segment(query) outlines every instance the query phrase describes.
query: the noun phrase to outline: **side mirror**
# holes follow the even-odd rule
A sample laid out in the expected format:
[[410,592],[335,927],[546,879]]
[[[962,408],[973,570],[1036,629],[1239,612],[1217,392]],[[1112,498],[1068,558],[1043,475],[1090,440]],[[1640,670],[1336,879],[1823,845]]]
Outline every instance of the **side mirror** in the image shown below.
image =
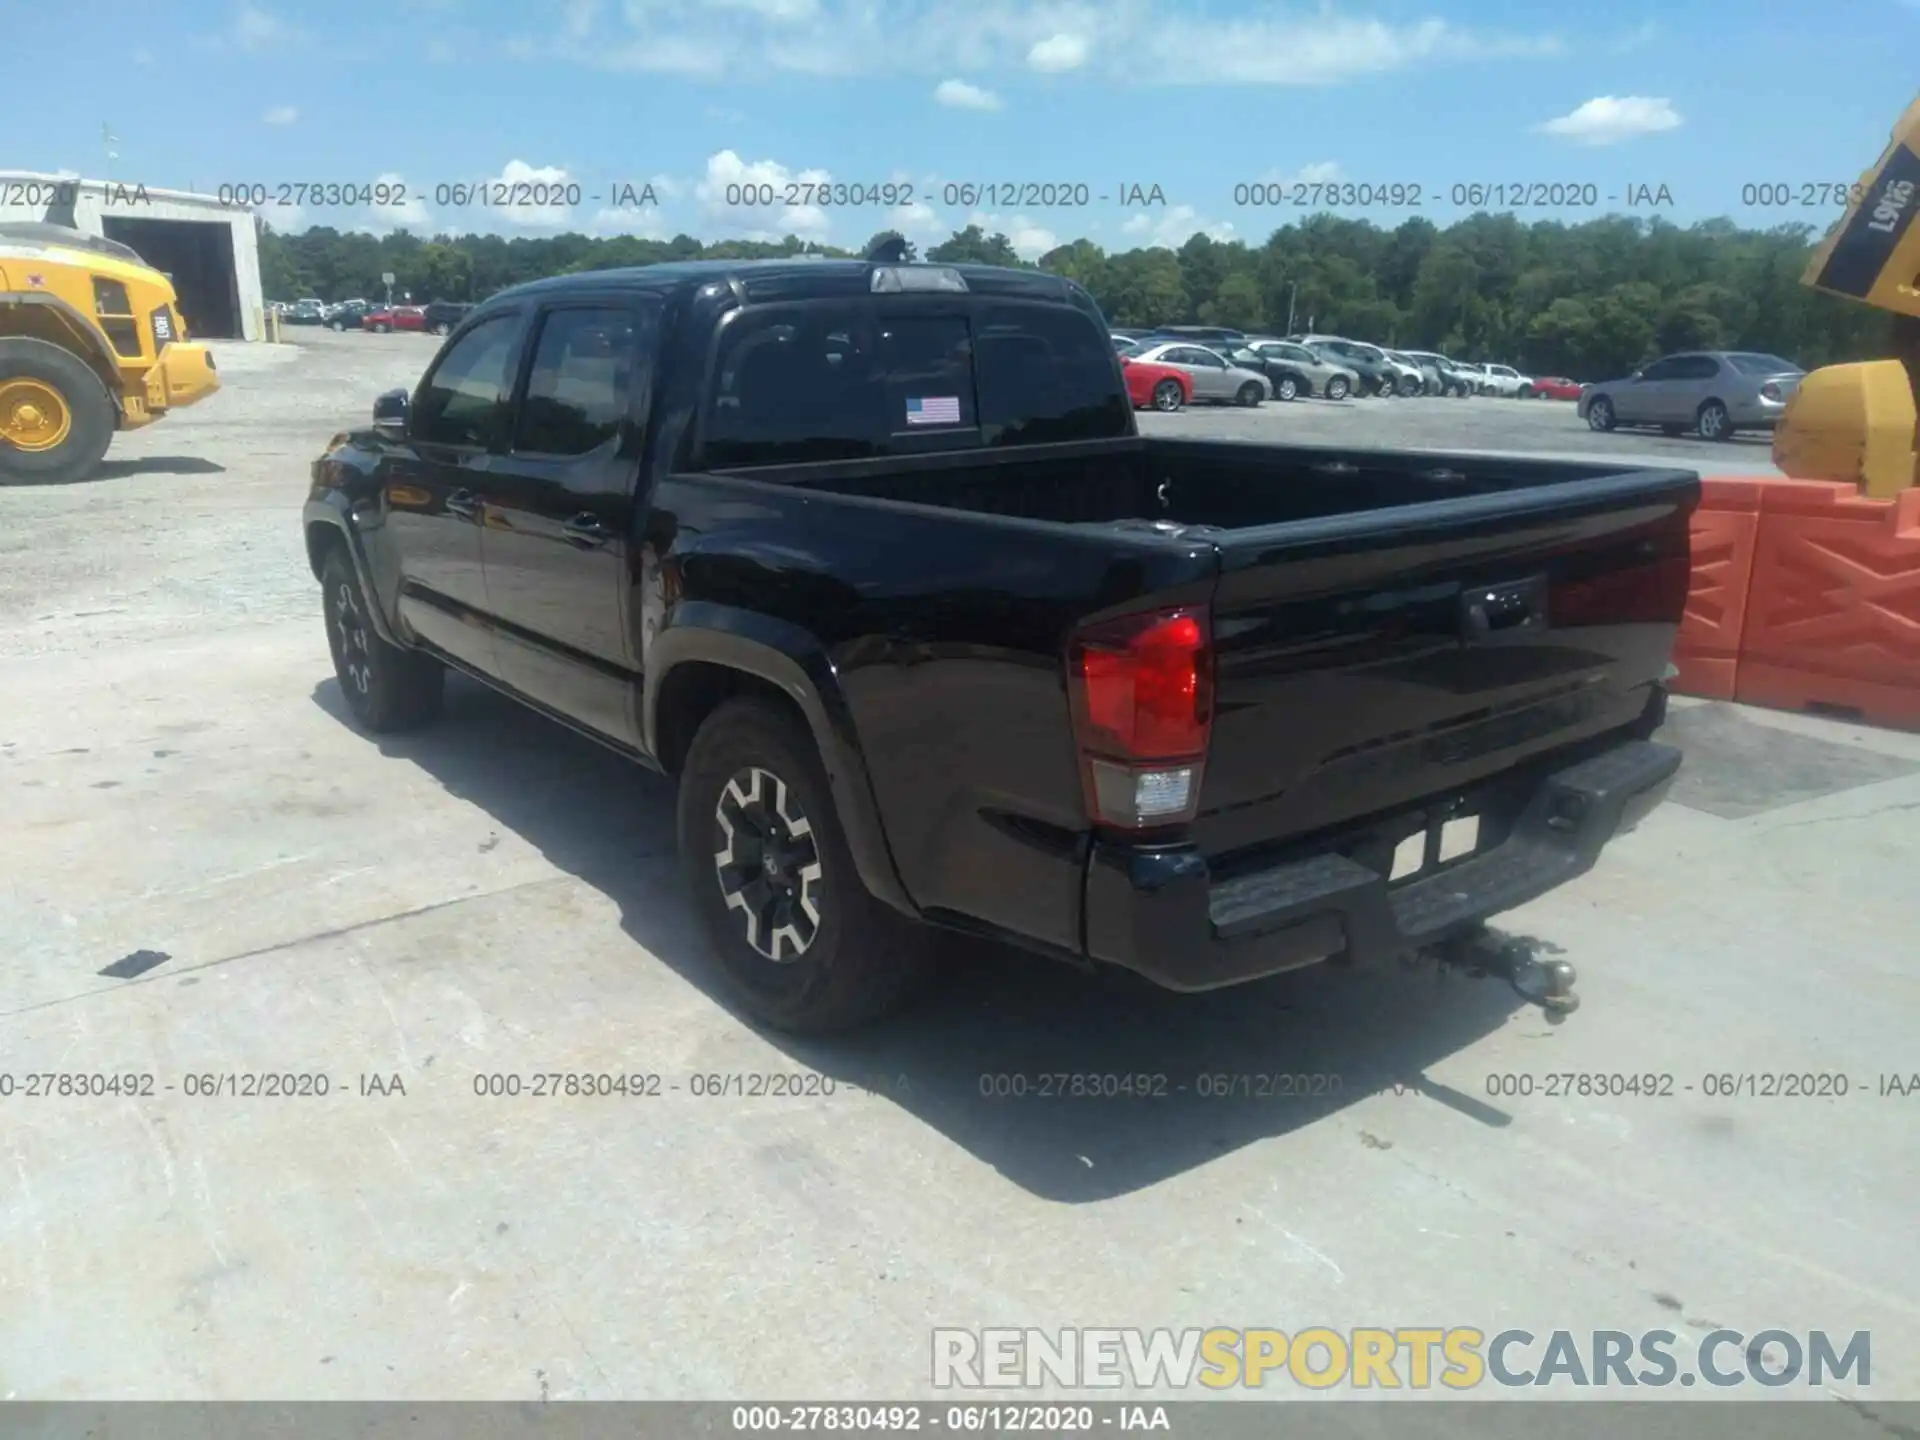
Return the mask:
[[1629,379],[1633,381],[1640,381],[1643,377],[1643,371],[1636,370],[1630,375]]
[[373,405],[373,426],[377,432],[389,438],[400,439],[405,437],[410,401],[409,393],[403,389],[395,389],[383,393],[376,398]]

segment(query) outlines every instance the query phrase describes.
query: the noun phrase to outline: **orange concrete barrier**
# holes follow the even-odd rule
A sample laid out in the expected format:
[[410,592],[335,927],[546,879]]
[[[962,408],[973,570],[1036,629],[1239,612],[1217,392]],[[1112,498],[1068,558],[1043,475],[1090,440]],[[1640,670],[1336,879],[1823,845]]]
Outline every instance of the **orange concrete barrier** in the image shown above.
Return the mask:
[[1734,698],[1741,702],[1786,709],[1827,708],[1855,712],[1872,724],[1920,728],[1920,490],[1908,488],[1888,500],[1864,497],[1850,484],[1791,480],[1762,484],[1743,632],[1740,636]]
[[1720,700],[1734,699],[1760,512],[1760,493],[1767,480],[1742,478],[1705,478],[1702,482],[1702,498],[1691,523],[1691,573],[1684,616],[1675,645],[1674,663],[1679,672],[1672,685],[1678,693]]

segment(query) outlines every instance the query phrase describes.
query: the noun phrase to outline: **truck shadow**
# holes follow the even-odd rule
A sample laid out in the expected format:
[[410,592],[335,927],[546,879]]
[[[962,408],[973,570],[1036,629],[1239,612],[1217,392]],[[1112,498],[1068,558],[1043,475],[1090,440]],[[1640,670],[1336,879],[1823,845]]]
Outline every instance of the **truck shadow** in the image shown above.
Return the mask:
[[[920,1003],[868,1031],[821,1041],[760,1032],[794,1061],[837,1082],[881,1094],[1035,1195],[1072,1204],[1129,1194],[1255,1142],[1287,1135],[1378,1091],[1424,1096],[1491,1126],[1509,1123],[1502,1110],[1423,1078],[1426,1068],[1509,1023],[1520,1003],[1506,984],[1427,969],[1368,971],[1330,965],[1206,995],[1168,994],[1129,976],[1093,977],[1008,947],[942,933],[940,979]],[[405,758],[617,905],[628,937],[729,1010],[711,971],[677,865],[671,783],[463,677],[450,677],[445,717],[428,732],[380,740],[382,753]],[[315,688],[314,702],[344,725],[352,723],[331,677]],[[1073,1075],[1111,1092],[1098,1098],[1074,1095]],[[1391,1143],[1360,1131],[1352,1143],[1384,1148]]]

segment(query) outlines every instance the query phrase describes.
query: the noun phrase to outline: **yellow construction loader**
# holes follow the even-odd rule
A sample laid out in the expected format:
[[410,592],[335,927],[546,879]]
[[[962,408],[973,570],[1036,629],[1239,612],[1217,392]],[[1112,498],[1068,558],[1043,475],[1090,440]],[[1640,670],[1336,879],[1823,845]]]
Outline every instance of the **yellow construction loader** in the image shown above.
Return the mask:
[[0,483],[62,483],[93,475],[116,432],[145,426],[172,410],[193,404],[219,388],[213,358],[204,345],[189,342],[172,282],[126,245],[44,222],[0,224]]
[[1811,288],[1868,304],[1893,315],[1894,357],[1887,360],[1827,367],[1805,376],[1775,430],[1774,464],[1791,477],[1857,482],[1865,495],[1885,499],[1920,481],[1920,249],[1920,101],[1916,99],[1895,126],[1887,150],[1862,178],[1848,211],[1815,252],[1802,281]]

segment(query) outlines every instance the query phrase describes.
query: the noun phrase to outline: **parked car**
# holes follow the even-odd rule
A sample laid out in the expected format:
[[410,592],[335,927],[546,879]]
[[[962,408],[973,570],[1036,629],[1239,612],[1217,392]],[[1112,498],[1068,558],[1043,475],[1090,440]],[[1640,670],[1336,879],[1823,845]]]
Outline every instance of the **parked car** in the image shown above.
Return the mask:
[[1149,407],[1162,412],[1176,411],[1191,403],[1194,391],[1193,380],[1190,373],[1178,366],[1137,359],[1124,353],[1119,356],[1129,396],[1135,409]]
[[1226,357],[1232,362],[1265,374],[1271,383],[1276,398],[1289,401],[1300,395],[1342,400],[1352,393],[1359,378],[1353,370],[1325,359],[1306,346],[1264,337],[1254,337]]
[[1535,377],[1532,383],[1536,394],[1541,397],[1562,400],[1578,400],[1583,388],[1579,383],[1564,377]]
[[425,311],[423,307],[406,305],[397,305],[392,307],[378,306],[368,310],[362,318],[362,328],[379,333],[391,331],[424,331],[426,327]]
[[1154,338],[1175,339],[1198,343],[1209,348],[1219,350],[1243,344],[1248,336],[1241,330],[1219,327],[1174,325],[1160,327],[1152,332]]
[[1437,352],[1407,351],[1401,353],[1420,366],[1426,381],[1427,394],[1461,397],[1477,392],[1478,380],[1460,364]]
[[298,325],[317,325],[324,322],[327,307],[324,302],[315,297],[296,300],[283,316],[286,323]]
[[1534,397],[1535,391],[1531,379],[1509,366],[1498,364],[1486,364],[1481,368],[1486,377],[1484,392],[1507,398],[1529,399]]
[[929,972],[928,926],[999,935],[1084,970],[1127,969],[1173,990],[1206,990],[1344,957],[1393,987],[1400,957],[1471,954],[1519,988],[1571,974],[1479,930],[1483,919],[1578,877],[1672,785],[1679,752],[1655,742],[1685,589],[1696,474],[1634,465],[1597,485],[1593,465],[1349,449],[1336,477],[1324,449],[1140,435],[1095,304],[1082,288],[1045,272],[816,259],[672,263],[538,280],[488,298],[408,391],[378,397],[371,426],[337,438],[313,463],[301,525],[344,712],[368,733],[424,726],[440,709],[446,670],[464,671],[673,779],[684,891],[705,934],[717,985],[755,1023],[803,1033],[848,1028],[899,1004]]
[[1704,440],[1724,441],[1742,429],[1773,429],[1806,372],[1793,362],[1768,353],[1719,351],[1682,353],[1667,356],[1621,380],[1589,385],[1579,397],[1578,414],[1596,431],[1609,431],[1620,425],[1658,425],[1672,435],[1691,429]]
[[424,307],[425,328],[432,334],[443,335],[450,333],[475,308],[469,303],[442,301],[432,301]]
[[1402,378],[1399,393],[1405,396],[1442,393],[1437,365],[1414,358],[1405,351],[1386,351],[1387,357],[1402,369]]
[[1137,361],[1174,366],[1186,372],[1192,381],[1192,400],[1255,407],[1272,396],[1272,386],[1266,376],[1258,371],[1234,365],[1216,351],[1190,342],[1149,339],[1129,354]]
[[1338,336],[1308,335],[1301,342],[1331,363],[1350,370],[1359,377],[1355,394],[1390,395],[1397,393],[1403,374],[1402,368],[1391,361],[1380,347]]
[[371,308],[366,300],[351,299],[330,307],[325,317],[327,327],[336,331],[361,328],[365,319]]

